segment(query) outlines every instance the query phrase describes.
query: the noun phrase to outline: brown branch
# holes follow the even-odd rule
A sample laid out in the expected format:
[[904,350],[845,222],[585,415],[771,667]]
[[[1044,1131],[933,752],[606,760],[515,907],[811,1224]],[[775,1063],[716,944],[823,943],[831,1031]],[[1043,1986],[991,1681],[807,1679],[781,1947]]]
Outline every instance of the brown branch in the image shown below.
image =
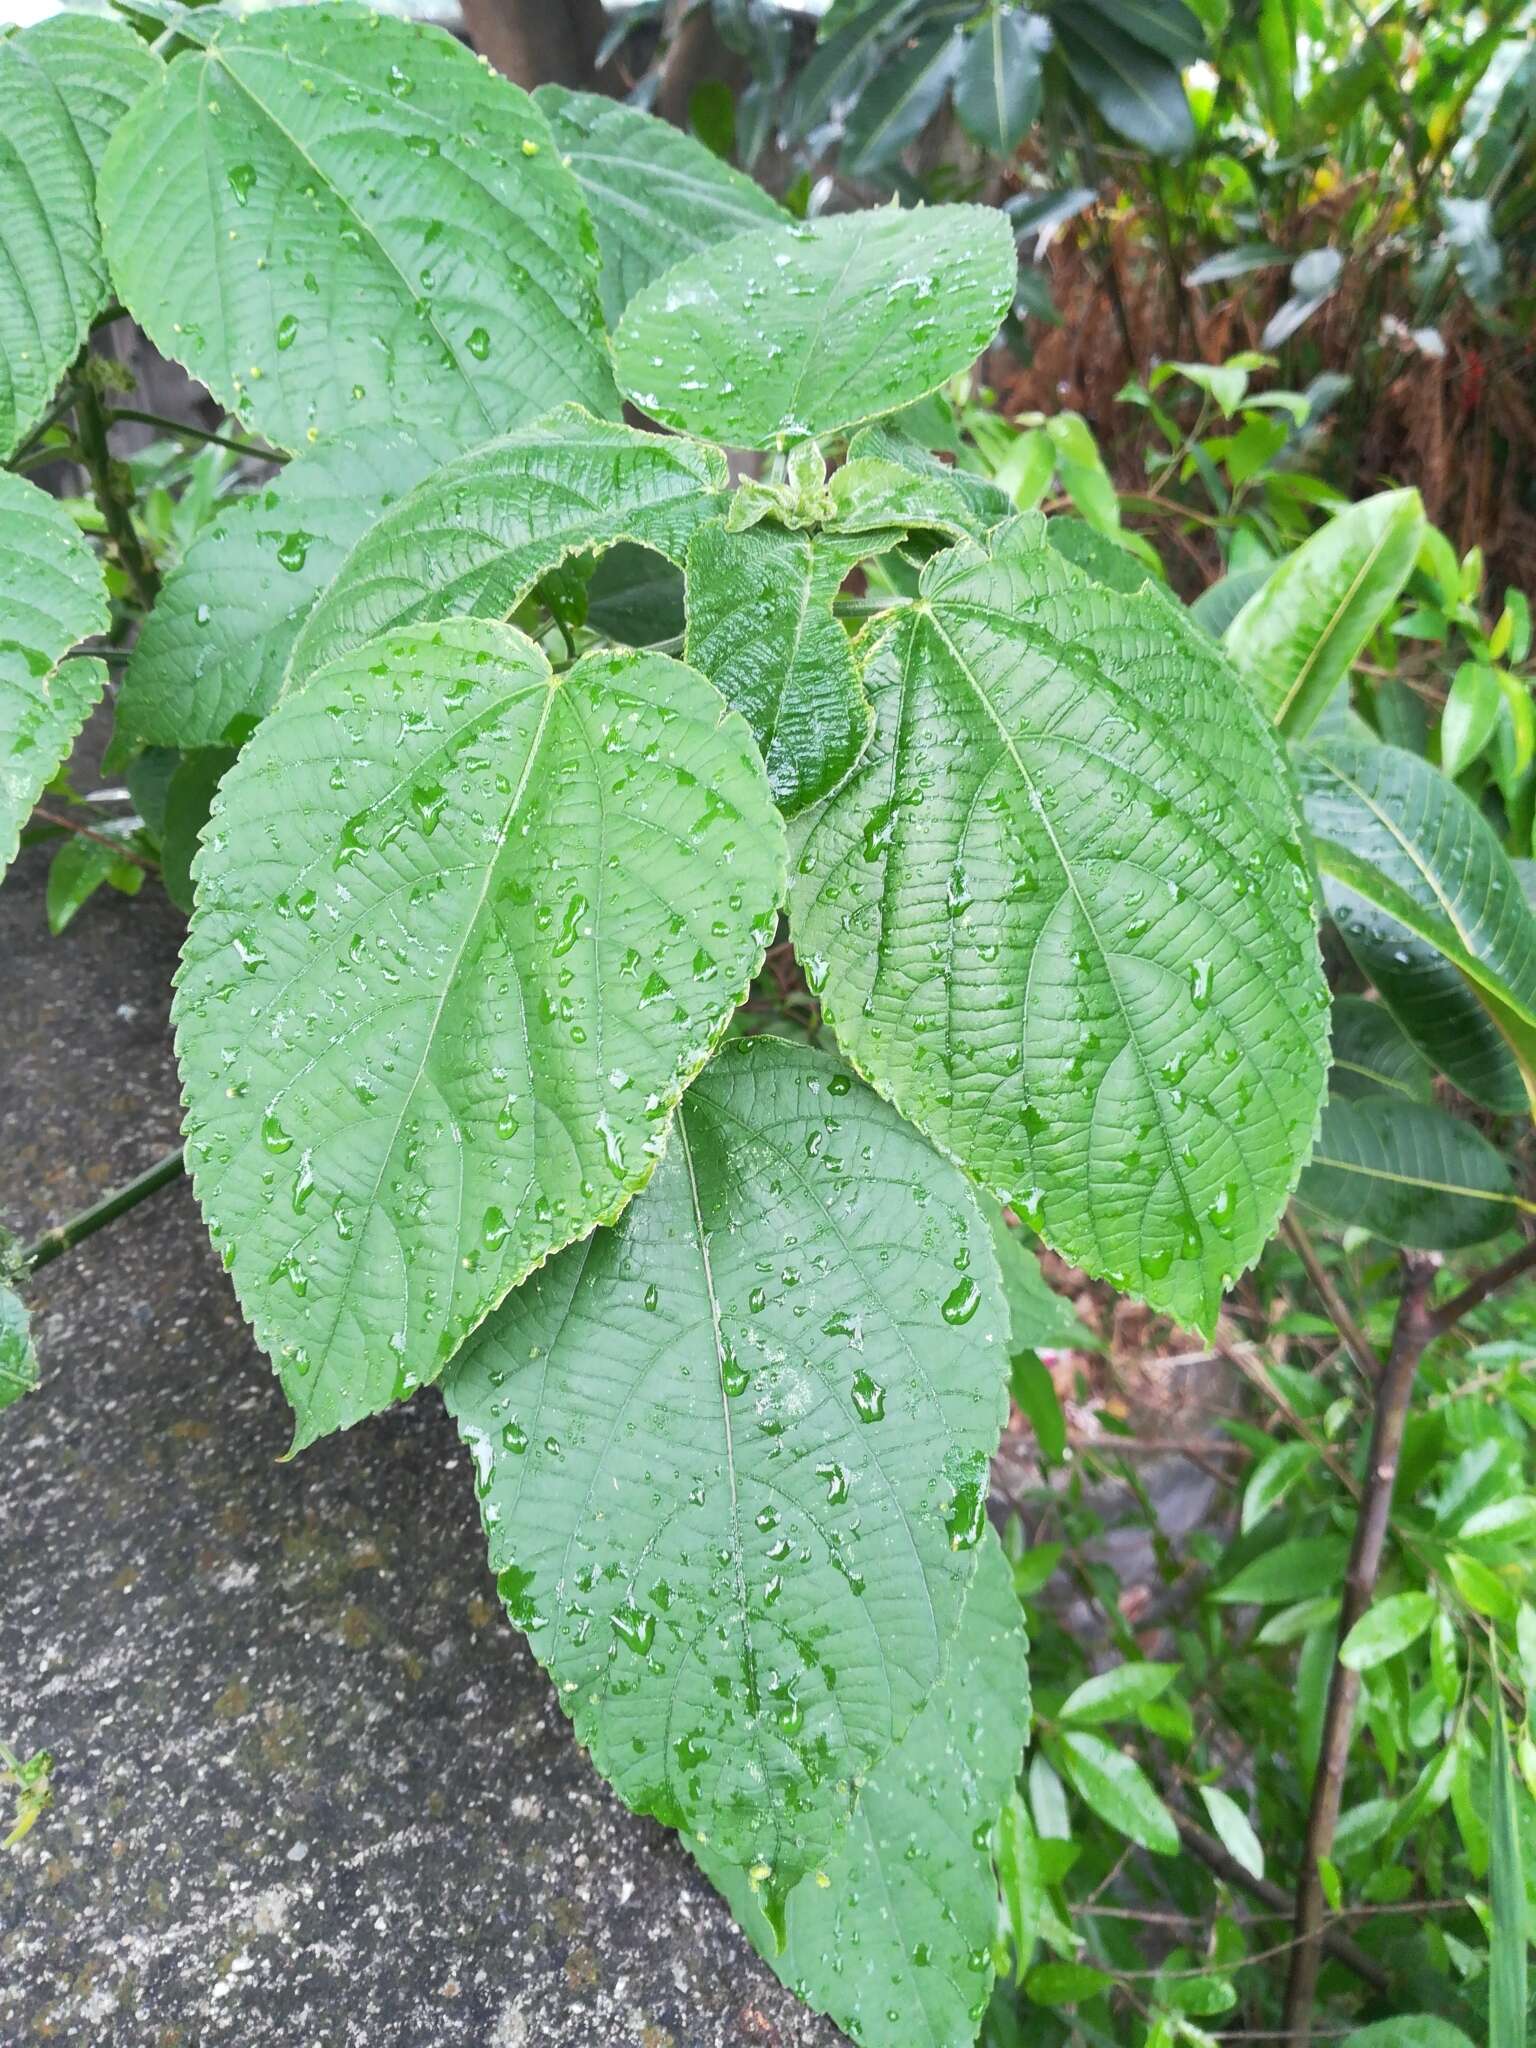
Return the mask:
[[75,821],[42,805],[34,807],[33,817],[47,824],[79,836],[108,848],[123,862],[137,866],[152,874],[158,872],[156,865],[118,839]]
[[[1257,1877],[1228,1852],[1223,1845],[1181,1813],[1173,1813],[1182,1845],[1207,1865],[1217,1875],[1261,1903],[1289,1917],[1293,1903],[1282,1887],[1266,1879]],[[1322,1931],[1321,1942],[1325,1950],[1379,1992],[1387,1990],[1389,1983],[1387,1971],[1347,1935],[1328,1927]]]
[[1281,1225],[1282,1233],[1300,1259],[1314,1289],[1368,1386],[1375,1387],[1381,1376],[1381,1361],[1376,1350],[1359,1326],[1303,1228],[1293,1214],[1288,1214]]
[[[1348,1564],[1338,1624],[1337,1642],[1340,1647],[1371,1604],[1384,1550],[1410,1397],[1421,1356],[1438,1331],[1428,1301],[1437,1264],[1427,1255],[1404,1252],[1401,1265],[1401,1293],[1389,1354],[1379,1379],[1365,1473],[1365,1483]],[[1361,1679],[1339,1661],[1336,1653],[1330,1681],[1295,1900],[1294,1933],[1296,1943],[1287,1982],[1284,2017],[1291,2048],[1306,2048],[1311,2038],[1316,1986],[1324,1948],[1325,1899],[1319,1865],[1331,1854],[1338,1821]]]
[[1434,1335],[1441,1335],[1512,1280],[1536,1266],[1536,1239],[1532,1239],[1498,1264],[1477,1276],[1464,1288],[1432,1313]]

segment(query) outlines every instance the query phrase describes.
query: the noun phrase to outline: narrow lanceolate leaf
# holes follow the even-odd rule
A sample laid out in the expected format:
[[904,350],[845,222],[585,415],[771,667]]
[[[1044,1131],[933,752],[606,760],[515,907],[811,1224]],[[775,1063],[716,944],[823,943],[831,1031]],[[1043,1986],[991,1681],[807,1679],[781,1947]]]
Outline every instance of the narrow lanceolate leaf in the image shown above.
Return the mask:
[[789,218],[760,186],[670,123],[604,96],[546,83],[533,96],[582,191],[596,232],[602,261],[600,287],[605,318],[612,328],[637,292],[675,264],[709,246],[768,223],[786,223]]
[[229,502],[170,574],[137,640],[118,695],[116,732],[130,746],[213,747],[244,738],[275,702],[298,630],[352,546],[394,500],[456,450],[449,436],[402,428],[381,428],[339,435],[292,463],[267,486]]
[[782,1892],[830,1854],[860,1780],[910,1724],[942,1675],[986,1524],[987,1462],[1002,1423],[1003,1336],[988,1232],[968,1189],[889,1108],[827,1056],[769,1038],[726,1047],[685,1096],[655,1178],[618,1226],[561,1255],[508,1300],[455,1365],[444,1392],[475,1458],[491,1559],[506,1605],[554,1677],[580,1740],[625,1799]]
[[119,128],[101,169],[100,210],[112,275],[123,301],[163,352],[183,362],[222,402],[279,446],[295,449],[344,429],[401,422],[449,430],[462,445],[505,431],[568,399],[611,413],[616,404],[603,341],[595,238],[579,189],[532,100],[443,32],[341,6],[286,8],[223,22],[205,47],[182,52]]
[[841,153],[843,168],[852,176],[877,178],[897,164],[904,149],[915,140],[937,112],[955,74],[961,52],[960,37],[945,24],[930,29],[906,41],[889,54],[848,111]]
[[763,522],[741,533],[716,524],[697,531],[688,552],[686,656],[747,719],[761,749],[775,800],[787,818],[827,794],[846,778],[869,739],[873,715],[858,676],[847,632],[832,614],[831,602],[858,550]]
[[1228,1794],[1217,1787],[1201,1786],[1201,1795],[1214,1830],[1230,1854],[1257,1879],[1263,1880],[1265,1872],[1265,1857],[1263,1847],[1244,1809]]
[[1425,1103],[1432,1095],[1433,1071],[1385,1004],[1369,1002],[1360,997],[1342,996],[1334,998],[1332,1017],[1332,1066],[1330,1072],[1330,1093],[1334,1096],[1358,1097],[1364,1095],[1394,1094]]
[[0,104],[7,110],[0,138],[0,435],[0,458],[10,453],[43,416],[57,386],[85,339],[92,319],[109,301],[110,289],[95,210],[96,172],[109,130],[161,69],[158,60],[124,22],[61,14],[0,42]]
[[1360,1226],[1392,1243],[1413,1248],[1451,1250],[1484,1241],[1514,1224],[1525,1205],[1511,1191],[1509,1166],[1497,1151],[1469,1125],[1435,1107],[1388,1095],[1355,1100],[1335,1099],[1327,1104],[1313,1157],[1296,1192],[1300,1203],[1338,1224]]
[[805,1878],[789,1896],[781,1947],[748,1876],[706,1851],[696,1851],[706,1872],[724,1894],[744,1931],[783,1982],[865,2048],[970,2048],[992,1984],[998,1889],[987,1839],[1016,1777],[1029,1724],[1027,1647],[1002,1548],[988,1531],[946,1676],[912,1726],[870,1775],[848,1829],[819,1873]]
[[995,556],[961,546],[927,565],[920,602],[896,614],[871,641],[863,678],[878,715],[875,738],[847,785],[807,818],[790,893],[794,939],[846,1053],[898,1106],[1066,1256],[1193,1324],[1210,1324],[1224,1283],[1250,1262],[1275,1224],[1312,1138],[1324,1080],[1326,1009],[1304,856],[1282,759],[1258,715],[1247,711],[1223,662],[1162,600],[1093,588],[1048,545],[1034,516],[1000,532]]
[[1039,114],[1042,95],[1042,63],[1051,43],[1051,26],[1044,16],[1022,8],[996,8],[967,40],[953,88],[954,109],[963,127],[980,146],[1002,156],[1012,156]]
[[1228,627],[1223,644],[1265,713],[1284,733],[1299,738],[1309,731],[1403,587],[1417,557],[1424,527],[1423,510],[1416,490],[1386,492],[1352,506],[1328,522],[1269,576]]
[[1008,220],[995,210],[970,206],[943,206],[907,211],[878,209],[740,237],[670,270],[630,302],[614,341],[619,384],[640,408],[661,422],[742,448],[762,448],[833,433],[910,404],[971,363],[993,337],[1011,299],[1017,265]]
[[105,672],[101,662],[62,658],[76,642],[107,628],[108,607],[99,564],[71,519],[53,498],[20,477],[0,472],[0,870],[9,865],[18,847],[20,830],[38,797],[61,765],[104,686]]
[[291,659],[289,685],[381,632],[414,621],[460,615],[506,618],[540,579],[569,555],[629,540],[683,564],[693,530],[719,513],[727,480],[726,462],[718,450],[685,440],[646,434],[593,418],[579,407],[567,405],[532,426],[480,447],[442,468],[392,506],[344,559],[301,631]]
[[39,1378],[39,1365],[32,1339],[28,1311],[18,1295],[9,1287],[0,1282],[0,1411],[36,1388]]
[[297,1414],[297,1445],[376,1410],[436,1376],[469,1331],[535,1264],[619,1211],[652,1172],[671,1105],[708,1053],[771,934],[782,874],[782,834],[748,730],[697,673],[660,655],[589,656],[561,677],[524,636],[496,623],[460,621],[393,634],[328,669],[278,705],[225,780],[195,868],[198,904],[184,952],[175,1009],[190,1161],[208,1225]]
[[[1330,881],[1355,892],[1374,911],[1405,925],[1474,985],[1531,1083],[1536,1071],[1536,918],[1492,829],[1459,789],[1430,764],[1403,750],[1338,736],[1296,751],[1296,764],[1319,867]],[[1351,937],[1349,918],[1333,907],[1347,942]]]
[[1485,1107],[1512,1115],[1530,1109],[1530,1099],[1520,1063],[1477,989],[1436,947],[1341,883],[1324,876],[1323,887],[1327,911],[1347,949],[1380,994],[1383,1005],[1426,1059],[1461,1091]]
[[1061,53],[1076,85],[1113,130],[1156,155],[1177,158],[1194,143],[1194,125],[1177,65],[1122,32],[1107,20],[1080,8],[1055,20]]
[[1495,1686],[1496,1717],[1491,1737],[1490,1894],[1492,1925],[1489,1965],[1489,2048],[1526,2048],[1528,2004],[1528,1881],[1523,1869],[1521,1835],[1516,1809],[1517,1794],[1510,1754],[1510,1742],[1502,1695]]

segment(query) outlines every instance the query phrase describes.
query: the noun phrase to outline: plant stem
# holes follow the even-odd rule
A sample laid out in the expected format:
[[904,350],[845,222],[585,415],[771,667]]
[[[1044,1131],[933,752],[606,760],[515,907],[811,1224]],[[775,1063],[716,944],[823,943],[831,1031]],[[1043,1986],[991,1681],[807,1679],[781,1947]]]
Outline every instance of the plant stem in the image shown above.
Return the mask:
[[[1260,1902],[1289,1917],[1293,1904],[1283,1888],[1267,1879],[1256,1877],[1213,1837],[1175,1810],[1174,1817],[1182,1845],[1210,1868],[1215,1874]],[[1390,1981],[1386,1970],[1347,1936],[1329,1927],[1321,1931],[1321,1944],[1329,1953],[1378,1991],[1386,1991]]]
[[43,1233],[22,1256],[24,1270],[34,1273],[180,1176],[185,1170],[184,1150],[179,1146],[142,1174],[77,1215]]
[[1288,1214],[1281,1225],[1282,1233],[1300,1259],[1311,1283],[1368,1387],[1375,1387],[1381,1377],[1381,1361],[1375,1349],[1359,1326],[1322,1262],[1305,1230],[1293,1214]]
[[158,872],[157,866],[122,841],[39,805],[34,809],[33,816],[45,823],[109,848],[120,859],[129,864],[137,866],[152,874]]
[[865,596],[837,597],[833,603],[833,615],[840,619],[853,619],[873,617],[900,606],[906,601],[896,597],[882,595],[877,597]]
[[105,414],[107,425],[129,421],[156,427],[172,437],[220,446],[273,463],[285,463],[290,459],[283,451],[197,427],[188,423],[178,422],[154,413],[134,408],[116,407]]
[[1435,1334],[1442,1334],[1510,1281],[1536,1266],[1536,1240],[1532,1240],[1498,1264],[1473,1279],[1468,1285],[1433,1312]]
[[120,563],[142,610],[149,611],[159,590],[159,575],[144,553],[127,504],[117,493],[112,473],[113,466],[107,442],[107,416],[87,373],[80,378],[75,403],[76,432],[81,455],[91,483],[93,495]]
[[[1362,1498],[1345,1579],[1336,1641],[1340,1647],[1371,1604],[1384,1550],[1410,1397],[1422,1353],[1438,1333],[1429,1298],[1436,1266],[1422,1254],[1404,1253],[1401,1266],[1401,1294],[1388,1358],[1378,1380]],[[1328,1691],[1319,1753],[1295,1898],[1294,1949],[1287,1984],[1284,2019],[1292,2048],[1307,2048],[1322,1956],[1325,1900],[1319,1864],[1331,1854],[1340,1810],[1361,1678],[1339,1661],[1336,1653]]]

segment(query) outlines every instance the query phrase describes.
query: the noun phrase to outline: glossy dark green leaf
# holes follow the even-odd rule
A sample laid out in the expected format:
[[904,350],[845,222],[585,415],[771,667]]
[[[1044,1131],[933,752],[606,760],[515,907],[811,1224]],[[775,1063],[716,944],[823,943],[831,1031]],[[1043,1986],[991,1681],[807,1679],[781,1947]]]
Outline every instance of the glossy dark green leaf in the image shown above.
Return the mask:
[[39,1379],[39,1365],[31,1334],[29,1314],[23,1302],[12,1288],[0,1282],[0,1411],[36,1389]]
[[183,51],[119,127],[102,166],[99,210],[117,292],[162,352],[178,359],[225,404],[278,446],[294,450],[349,428],[402,423],[446,430],[462,445],[510,429],[569,399],[606,413],[617,409],[598,302],[598,248],[580,191],[532,100],[443,31],[336,5],[223,17],[205,47]]
[[998,1892],[986,1837],[1017,1775],[1029,1722],[1029,1679],[1021,1618],[1001,1545],[987,1532],[947,1672],[917,1719],[871,1773],[850,1824],[820,1872],[803,1880],[789,1896],[781,1948],[747,1876],[705,1852],[699,1861],[730,1903],[740,1925],[783,1982],[865,2048],[972,2048],[978,2012],[991,1989]]
[[99,661],[63,659],[75,642],[106,630],[109,611],[100,566],[74,523],[56,500],[18,476],[0,472],[0,871],[15,857],[22,825],[45,787],[62,764],[104,687],[105,669]]
[[628,540],[661,553],[681,566],[693,531],[722,510],[727,468],[719,451],[691,441],[635,432],[570,406],[447,464],[397,501],[348,554],[305,622],[290,660],[290,685],[381,632],[413,621],[462,615],[505,619],[543,577],[568,557]]
[[1048,19],[1021,7],[997,6],[966,40],[953,88],[955,112],[963,127],[981,147],[1010,158],[1038,117],[1042,94],[1042,64],[1053,39]]
[[667,121],[608,97],[546,83],[533,96],[584,195],[597,237],[603,265],[600,287],[605,317],[611,328],[638,291],[683,258],[765,223],[786,223],[789,217],[760,186]]
[[1516,1222],[1521,1209],[1511,1189],[1509,1165],[1473,1127],[1433,1106],[1389,1096],[1331,1100],[1324,1111],[1317,1146],[1297,1189],[1298,1202],[1339,1225],[1361,1227],[1395,1245],[1449,1251],[1488,1240]]
[[912,18],[920,13],[922,0],[870,0],[870,4],[842,17],[834,5],[818,24],[821,40],[796,81],[784,113],[785,139],[798,142],[817,128],[842,116],[855,102],[889,52],[898,44]]
[[1425,1103],[1432,1097],[1433,1071],[1386,1005],[1351,996],[1335,997],[1332,1014],[1332,1065],[1330,1073],[1330,1094],[1338,1098],[1389,1093]]
[[1348,1541],[1331,1535],[1295,1538],[1273,1546],[1248,1562],[1216,1588],[1211,1597],[1222,1604],[1287,1605],[1295,1599],[1299,1588],[1310,1588],[1319,1594],[1330,1590],[1341,1582],[1348,1554]]
[[1130,1661],[1094,1675],[1075,1686],[1062,1703],[1055,1720],[1081,1727],[1095,1727],[1116,1721],[1136,1718],[1142,1706],[1164,1694],[1179,1675],[1179,1665],[1149,1661]]
[[643,646],[682,638],[686,621],[684,576],[682,570],[658,551],[621,541],[601,555],[587,584],[587,624],[620,645]]
[[197,537],[169,576],[137,640],[117,698],[117,732],[124,745],[203,749],[245,738],[276,700],[295,640],[314,603],[358,540],[388,506],[456,450],[448,436],[396,427],[340,434],[289,465],[265,487],[230,501]]
[[[1363,938],[1371,944],[1370,918],[1383,913],[1411,930],[1474,984],[1528,1076],[1536,1069],[1536,919],[1492,829],[1458,788],[1429,764],[1403,750],[1332,735],[1325,743],[1297,749],[1296,763],[1319,866],[1326,877],[1363,897],[1370,909]],[[1347,941],[1353,942],[1348,904],[1334,901],[1329,906]]]
[[182,959],[175,1010],[190,1166],[209,1228],[297,1413],[296,1445],[369,1414],[435,1377],[486,1312],[551,1252],[617,1215],[654,1169],[670,1109],[709,1051],[761,957],[781,891],[783,836],[748,729],[697,673],[658,654],[589,655],[560,677],[527,639],[497,622],[466,620],[402,630],[337,662],[279,703],[226,778],[194,869],[198,901]]
[[842,165],[852,177],[875,177],[897,163],[903,150],[916,140],[944,102],[963,50],[958,33],[948,24],[927,29],[888,55],[848,112],[842,148]]
[[804,821],[789,903],[796,947],[845,1052],[907,1114],[1065,1256],[1195,1325],[1213,1319],[1223,1284],[1253,1258],[1275,1224],[1312,1138],[1324,1080],[1326,1005],[1297,821],[1279,752],[1215,651],[1155,594],[1127,597],[1091,586],[1049,546],[1034,515],[1000,531],[995,556],[961,545],[927,565],[920,603],[897,611],[868,638],[864,681],[878,714],[875,738],[847,785]]
[[1233,1858],[1256,1879],[1263,1881],[1266,1861],[1263,1846],[1247,1814],[1233,1797],[1218,1787],[1201,1785],[1201,1796],[1214,1831]]
[[909,211],[877,209],[745,236],[677,266],[630,302],[614,341],[619,384],[637,406],[666,425],[708,435],[733,447],[762,448],[836,432],[910,404],[970,364],[993,337],[1012,297],[1016,260],[1011,229],[995,209],[941,205]]
[[0,295],[0,458],[10,453],[37,423],[111,293],[95,210],[96,173],[108,137],[123,113],[158,75],[160,62],[124,22],[62,13],[0,40],[0,104],[7,110],[0,145],[0,265],[7,279]]
[[1519,1062],[1473,985],[1431,944],[1342,884],[1324,877],[1324,898],[1335,926],[1352,956],[1380,993],[1383,1003],[1430,1063],[1464,1093],[1485,1107],[1514,1115],[1529,1110],[1530,1102]]
[[556,1258],[510,1298],[459,1359],[443,1391],[475,1460],[491,1559],[508,1609],[552,1674],[580,1740],[625,1799],[780,1892],[831,1855],[861,1779],[910,1725],[940,1679],[984,1534],[987,1463],[1003,1421],[1004,1332],[989,1236],[970,1190],[884,1103],[825,1054],[762,1037],[727,1046],[685,1095],[655,1179],[620,1223]]
[[1190,617],[1219,642],[1232,621],[1273,572],[1275,564],[1264,564],[1224,575],[1206,589],[1190,606]]
[[1092,23],[1085,17],[1097,16],[1133,40],[1180,65],[1196,61],[1207,54],[1206,36],[1200,16],[1182,0],[1084,0],[1082,25],[1086,34],[1095,32]]
[[686,658],[747,718],[764,758],[771,790],[787,818],[833,790],[850,772],[869,739],[874,717],[858,676],[847,633],[833,615],[830,604],[849,567],[848,553],[830,541],[763,522],[741,533],[716,525],[699,528],[688,554]]
[[1180,73],[1174,63],[1129,37],[1104,18],[1090,18],[1086,13],[1056,20],[1058,43],[1072,78],[1106,123],[1120,135],[1158,156],[1184,156],[1194,141],[1194,128]]
[[1223,645],[1269,719],[1294,739],[1304,736],[1312,727],[1402,589],[1418,557],[1424,526],[1423,508],[1415,490],[1384,492],[1354,505],[1332,518],[1271,573],[1226,629]]

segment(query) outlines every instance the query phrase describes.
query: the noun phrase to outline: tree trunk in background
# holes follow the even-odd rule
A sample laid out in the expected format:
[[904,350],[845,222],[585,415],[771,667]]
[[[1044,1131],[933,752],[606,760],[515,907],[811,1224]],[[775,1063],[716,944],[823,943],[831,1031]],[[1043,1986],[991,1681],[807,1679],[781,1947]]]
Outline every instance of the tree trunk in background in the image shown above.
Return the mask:
[[469,41],[493,66],[526,90],[547,82],[588,90],[606,91],[620,89],[620,81],[610,75],[611,67],[596,68],[596,54],[608,25],[602,0],[461,0]]
[[653,112],[686,131],[689,125],[689,106],[694,90],[708,80],[719,80],[738,93],[750,75],[744,59],[727,46],[717,31],[711,8],[692,6],[692,0],[674,0],[667,17],[671,40],[660,72]]

